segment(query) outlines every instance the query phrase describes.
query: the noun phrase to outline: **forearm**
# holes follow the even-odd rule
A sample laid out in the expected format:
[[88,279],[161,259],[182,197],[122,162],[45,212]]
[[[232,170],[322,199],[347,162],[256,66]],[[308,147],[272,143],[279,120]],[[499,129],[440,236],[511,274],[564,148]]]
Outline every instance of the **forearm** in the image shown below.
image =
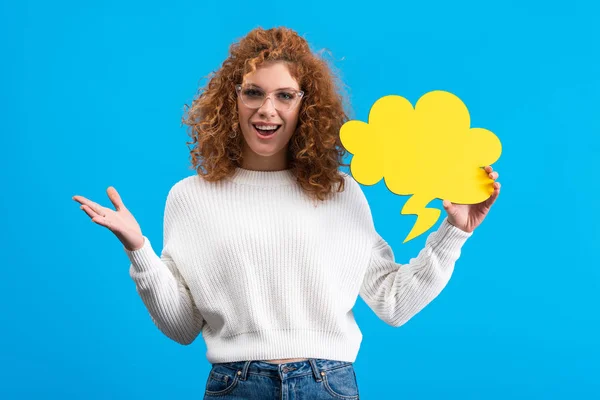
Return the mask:
[[[361,292],[363,298],[382,320],[391,325],[397,327],[404,324],[438,296],[447,284],[453,272],[455,264],[460,255],[461,246],[470,235],[449,224],[445,219],[439,229],[428,236],[426,244],[417,257],[412,259],[405,265],[396,264],[393,260],[393,256],[383,251],[383,256],[372,258]],[[388,246],[384,241],[380,246]]]
[[158,257],[146,237],[143,247],[132,252],[125,249],[131,261],[130,275],[136,285],[136,289],[150,314],[154,323],[166,336],[184,345],[190,344],[198,335],[204,322],[194,303],[189,290],[181,280],[172,272],[176,270],[172,261],[167,258]]

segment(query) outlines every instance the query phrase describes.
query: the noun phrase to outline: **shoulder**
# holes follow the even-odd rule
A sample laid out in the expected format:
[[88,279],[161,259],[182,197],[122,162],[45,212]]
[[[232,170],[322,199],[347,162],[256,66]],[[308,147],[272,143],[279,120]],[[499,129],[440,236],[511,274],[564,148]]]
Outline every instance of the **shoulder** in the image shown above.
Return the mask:
[[344,179],[344,191],[336,193],[337,200],[335,202],[340,206],[344,208],[350,212],[360,220],[370,224],[372,223],[371,210],[365,194],[360,184],[353,178],[351,174],[341,171],[340,174]]
[[374,230],[374,222],[372,216],[371,209],[366,196],[360,184],[353,178],[351,174],[340,171],[340,175],[344,177],[345,184],[343,192],[339,193],[339,203],[352,217],[348,219],[353,223],[356,228],[364,232],[370,239]]
[[340,170],[340,174],[344,179],[344,191],[339,194],[345,193],[345,195],[348,199],[353,200],[358,204],[368,208],[368,203],[365,195],[359,183],[349,174]]
[[340,175],[344,178],[345,184],[348,189],[353,190],[359,189],[360,191],[360,188],[358,184],[351,174],[347,173],[343,171],[339,171]]
[[197,196],[192,195],[199,190],[199,186],[205,185],[204,179],[197,175],[190,175],[175,182],[168,191],[165,205],[167,209],[173,212],[178,211],[185,211],[189,209],[189,202]]
[[175,182],[169,190],[168,194],[168,198],[175,198],[179,197],[183,195],[187,192],[198,190],[198,188],[207,184],[199,175],[195,174],[183,178]]

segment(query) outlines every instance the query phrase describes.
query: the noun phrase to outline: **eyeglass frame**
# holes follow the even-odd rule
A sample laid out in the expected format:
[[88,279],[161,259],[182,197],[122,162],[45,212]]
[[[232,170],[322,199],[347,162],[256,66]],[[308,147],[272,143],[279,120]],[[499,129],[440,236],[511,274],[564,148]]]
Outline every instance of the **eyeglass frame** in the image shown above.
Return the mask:
[[[265,92],[265,97],[263,101],[260,106],[256,107],[251,107],[245,103],[243,99],[240,95],[242,88],[242,84],[236,84],[235,87],[237,95],[239,96],[245,106],[251,109],[260,109],[265,103],[270,98],[274,108],[279,111],[290,111],[297,107],[300,103],[300,102],[304,97],[305,92],[301,90],[290,89],[286,89],[286,90],[295,94],[298,100],[294,105],[287,110],[280,110],[276,107],[271,95],[276,92],[283,91],[280,89],[266,93]],[[262,90],[261,87],[257,89]]]

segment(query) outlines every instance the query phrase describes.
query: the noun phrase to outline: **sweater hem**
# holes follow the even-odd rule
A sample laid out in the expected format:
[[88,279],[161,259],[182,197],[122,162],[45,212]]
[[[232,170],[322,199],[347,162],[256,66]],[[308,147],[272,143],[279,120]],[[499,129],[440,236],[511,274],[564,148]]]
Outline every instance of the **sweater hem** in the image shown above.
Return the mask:
[[356,324],[352,333],[314,330],[305,329],[283,330],[264,330],[239,334],[228,337],[209,336],[203,334],[207,347],[206,357],[210,364],[254,360],[268,360],[298,358],[318,358],[350,362],[355,362],[362,340],[362,335]]

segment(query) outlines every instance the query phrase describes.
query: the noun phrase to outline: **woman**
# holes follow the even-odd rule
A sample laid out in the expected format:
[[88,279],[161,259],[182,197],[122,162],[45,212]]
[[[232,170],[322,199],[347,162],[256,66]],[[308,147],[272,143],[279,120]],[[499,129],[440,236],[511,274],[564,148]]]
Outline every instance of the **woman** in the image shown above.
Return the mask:
[[[448,214],[437,231],[430,234],[423,250],[400,269],[388,244],[376,233],[368,204],[357,182],[338,170],[345,153],[339,139],[339,129],[347,119],[334,77],[326,63],[310,51],[308,44],[291,29],[256,29],[230,48],[230,55],[193,103],[184,122],[190,126],[192,162],[198,173],[176,182],[168,194],[165,207],[163,248],[160,258],[113,187],[106,191],[116,211],[79,196],[73,197],[94,222],[111,230],[120,239],[131,262],[130,275],[155,324],[165,335],[182,344],[190,344],[201,332],[207,346],[207,359],[212,365],[205,390],[205,398],[248,399],[277,399],[287,394],[312,399],[360,398],[353,365],[363,337],[351,311],[358,296],[387,324],[401,326],[435,298],[447,284],[463,244],[485,217],[499,193],[500,184],[495,182],[493,196],[479,205],[458,205],[443,201]],[[486,166],[489,177],[495,180],[499,175]]]

